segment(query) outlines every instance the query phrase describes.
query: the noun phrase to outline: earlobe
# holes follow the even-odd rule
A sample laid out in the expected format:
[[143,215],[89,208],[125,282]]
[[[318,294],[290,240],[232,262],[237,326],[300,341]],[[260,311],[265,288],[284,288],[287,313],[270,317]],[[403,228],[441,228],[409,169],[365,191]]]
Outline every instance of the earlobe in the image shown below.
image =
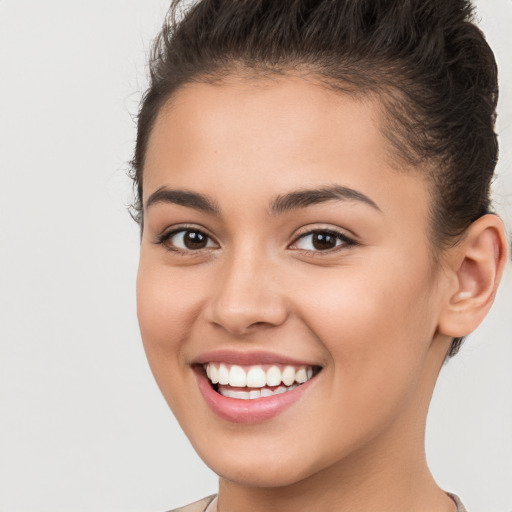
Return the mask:
[[450,256],[450,271],[454,278],[454,286],[449,289],[447,298],[440,317],[438,329],[441,333],[455,338],[465,336],[474,331],[485,317],[493,302],[508,256],[508,244],[505,230],[501,219],[495,215],[487,214],[476,220],[468,229],[465,237],[461,243],[454,247]]

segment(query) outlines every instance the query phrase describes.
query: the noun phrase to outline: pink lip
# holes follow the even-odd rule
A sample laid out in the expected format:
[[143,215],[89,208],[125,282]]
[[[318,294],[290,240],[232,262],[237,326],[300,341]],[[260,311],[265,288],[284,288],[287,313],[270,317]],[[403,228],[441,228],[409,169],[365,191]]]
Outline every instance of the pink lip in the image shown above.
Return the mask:
[[302,397],[315,377],[289,391],[277,395],[249,400],[237,399],[226,397],[216,392],[200,367],[196,367],[195,370],[199,388],[207,404],[214,413],[221,418],[233,423],[246,424],[262,422],[276,416],[295,403]]
[[231,364],[246,365],[269,364],[275,364],[301,366],[316,366],[310,362],[293,359],[289,357],[269,352],[251,351],[239,352],[227,349],[222,350],[217,350],[205,353],[192,361],[192,364],[204,364],[210,362],[221,362]]

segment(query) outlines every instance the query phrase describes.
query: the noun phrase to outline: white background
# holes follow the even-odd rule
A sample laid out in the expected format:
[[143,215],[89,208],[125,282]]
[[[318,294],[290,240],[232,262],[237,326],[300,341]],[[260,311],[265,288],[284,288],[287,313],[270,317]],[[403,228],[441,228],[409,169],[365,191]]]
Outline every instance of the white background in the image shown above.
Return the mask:
[[[162,511],[215,492],[217,479],[198,459],[168,410],[153,381],[141,346],[135,312],[135,280],[138,252],[138,229],[125,210],[132,194],[126,173],[135,137],[134,115],[145,83],[145,54],[164,16],[167,2],[159,0],[0,0],[0,339],[0,512]],[[472,512],[512,512],[512,275],[509,269],[493,312],[478,331],[470,338],[459,356],[444,368],[430,412],[427,448],[432,471],[444,488],[459,493]],[[499,122],[501,157],[495,191],[498,210],[512,227],[512,0],[479,0],[478,5],[481,24],[499,60],[502,91]]]

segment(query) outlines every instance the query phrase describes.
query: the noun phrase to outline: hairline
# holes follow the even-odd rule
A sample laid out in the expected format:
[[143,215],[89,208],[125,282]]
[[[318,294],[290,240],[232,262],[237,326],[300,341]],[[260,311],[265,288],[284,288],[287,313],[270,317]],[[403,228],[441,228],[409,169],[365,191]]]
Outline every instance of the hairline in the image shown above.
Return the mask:
[[[136,207],[140,212],[140,226],[142,235],[144,224],[142,194],[146,153],[153,130],[161,117],[171,113],[182,92],[196,85],[204,85],[221,86],[232,83],[240,83],[254,85],[261,83],[273,83],[276,79],[289,78],[302,79],[337,95],[345,95],[356,101],[372,104],[378,114],[376,121],[386,143],[386,163],[397,173],[412,173],[423,180],[428,189],[430,201],[429,208],[428,238],[431,255],[436,268],[446,248],[436,235],[435,222],[435,213],[436,189],[433,177],[436,165],[442,165],[441,162],[420,161],[412,156],[410,148],[401,147],[402,150],[409,149],[409,151],[401,151],[397,148],[396,133],[399,129],[399,121],[394,118],[390,110],[392,105],[403,98],[404,94],[398,87],[391,84],[380,85],[375,83],[365,88],[359,88],[353,83],[336,79],[320,71],[318,64],[303,62],[291,63],[279,66],[262,63],[246,63],[234,58],[233,61],[206,72],[192,75],[166,94],[159,98],[156,111],[148,130],[143,160],[141,164],[139,185],[141,193]],[[452,245],[457,244],[460,237],[456,237]]]

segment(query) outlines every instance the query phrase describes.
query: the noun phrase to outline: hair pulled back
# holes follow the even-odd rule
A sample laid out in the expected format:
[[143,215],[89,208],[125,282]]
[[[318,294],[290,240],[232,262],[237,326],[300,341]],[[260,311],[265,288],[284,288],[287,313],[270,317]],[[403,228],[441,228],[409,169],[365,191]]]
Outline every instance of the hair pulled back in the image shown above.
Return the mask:
[[[143,167],[148,140],[160,108],[182,86],[193,82],[214,83],[232,75],[263,78],[279,74],[299,74],[314,77],[320,84],[350,95],[378,97],[386,113],[386,122],[383,130],[398,161],[425,173],[432,186],[430,239],[434,252],[455,244],[471,223],[490,211],[490,188],[498,153],[497,137],[494,128],[498,95],[497,68],[493,53],[481,32],[474,23],[474,10],[469,0],[203,0],[192,3],[174,0],[161,31],[155,40],[150,58],[150,85],[142,100],[138,120],[136,145],[132,166],[132,175],[136,189],[134,216],[142,226]],[[462,338],[453,340],[449,356],[454,355],[459,349]]]

